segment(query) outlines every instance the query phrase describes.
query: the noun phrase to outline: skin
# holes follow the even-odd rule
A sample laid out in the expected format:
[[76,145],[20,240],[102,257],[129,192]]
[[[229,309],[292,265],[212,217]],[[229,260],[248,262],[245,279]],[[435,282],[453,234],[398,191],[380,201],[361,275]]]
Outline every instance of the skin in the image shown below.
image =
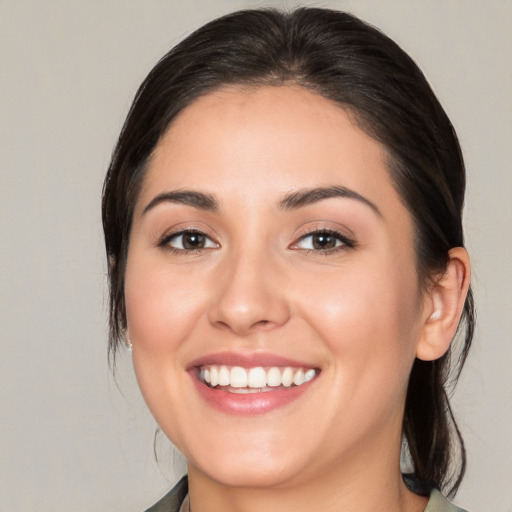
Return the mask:
[[[144,398],[161,428],[189,461],[190,500],[193,512],[236,511],[340,510],[423,511],[426,500],[407,491],[400,478],[399,461],[402,417],[409,373],[416,355],[432,360],[448,349],[468,283],[468,265],[464,250],[453,253],[445,282],[425,294],[421,290],[417,274],[411,217],[391,183],[382,146],[359,129],[347,112],[326,99],[296,86],[248,88],[228,88],[203,96],[179,114],[155,150],[136,205],[128,254],[125,290],[128,326],[136,375]],[[246,354],[265,352],[302,361],[322,371],[298,400],[261,415],[232,415],[213,408],[200,396],[187,369],[196,358],[219,352]],[[351,197],[331,197],[292,209],[279,206],[284,197],[298,190],[330,186],[347,187],[375,205]],[[185,189],[213,195],[219,208],[217,212],[174,201],[163,201],[144,211],[160,194]],[[334,230],[353,241],[353,247],[340,241],[333,252],[311,249],[311,231]],[[168,235],[186,229],[199,230],[209,237],[202,251],[179,250],[181,238]]]

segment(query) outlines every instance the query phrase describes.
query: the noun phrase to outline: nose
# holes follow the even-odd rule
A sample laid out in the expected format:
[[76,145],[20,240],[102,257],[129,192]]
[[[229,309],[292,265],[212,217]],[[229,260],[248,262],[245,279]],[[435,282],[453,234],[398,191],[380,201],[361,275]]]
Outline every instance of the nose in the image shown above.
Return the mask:
[[258,331],[270,330],[276,327],[284,325],[290,317],[290,308],[286,299],[282,273],[269,255],[259,253],[248,256],[240,254],[225,262],[221,278],[216,284],[216,291],[209,312],[210,323],[218,328],[226,329],[238,335],[246,335]]

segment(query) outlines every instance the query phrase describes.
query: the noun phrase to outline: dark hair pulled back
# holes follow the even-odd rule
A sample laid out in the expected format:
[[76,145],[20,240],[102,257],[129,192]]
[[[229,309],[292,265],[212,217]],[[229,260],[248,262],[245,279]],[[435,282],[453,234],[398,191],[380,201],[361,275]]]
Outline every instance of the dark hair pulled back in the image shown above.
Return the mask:
[[[184,40],[159,61],[139,88],[115,149],[105,182],[102,209],[107,254],[109,259],[110,305],[110,353],[113,357],[126,325],[124,294],[124,277],[133,210],[152,151],[177,114],[200,96],[226,85],[250,86],[296,84],[332,100],[351,113],[365,132],[381,143],[387,152],[389,170],[395,186],[414,221],[418,272],[423,286],[444,271],[451,247],[463,246],[462,213],[465,184],[464,164],[456,134],[447,116],[418,67],[394,42],[377,29],[346,13],[326,9],[303,8],[290,12],[271,10],[239,11],[208,23]],[[464,445],[451,410],[447,387],[457,381],[471,344],[475,321],[472,294],[470,289],[459,327],[465,327],[465,337],[443,357],[435,361],[415,361],[410,376],[403,423],[403,434],[416,478],[430,480],[453,496],[461,482],[466,462]]]

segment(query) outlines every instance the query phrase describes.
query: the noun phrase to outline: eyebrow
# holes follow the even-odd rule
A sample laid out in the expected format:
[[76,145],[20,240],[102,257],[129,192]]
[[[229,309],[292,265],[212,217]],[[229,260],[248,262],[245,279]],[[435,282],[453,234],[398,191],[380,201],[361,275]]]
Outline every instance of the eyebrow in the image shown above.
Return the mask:
[[205,211],[218,212],[219,208],[218,202],[216,200],[212,195],[196,191],[184,190],[180,190],[161,193],[154,197],[144,209],[141,215],[143,215],[160,204],[168,202],[182,204],[200,209]]
[[295,209],[312,204],[325,199],[334,198],[347,198],[356,200],[371,208],[380,218],[383,215],[375,204],[355,191],[342,186],[329,186],[327,187],[320,187],[309,189],[301,189],[286,195],[280,203],[280,207],[286,210],[291,209]]
[[[326,187],[318,187],[310,189],[301,189],[286,195],[279,203],[280,208],[286,210],[296,209],[330,198],[347,198],[356,200],[371,208],[378,216],[382,217],[381,212],[375,204],[360,194],[350,189],[340,186],[330,186]],[[213,195],[201,192],[189,190],[180,190],[161,193],[154,197],[144,209],[141,215],[143,215],[160,204],[167,202],[182,204],[203,210],[218,213],[220,209],[217,201]]]

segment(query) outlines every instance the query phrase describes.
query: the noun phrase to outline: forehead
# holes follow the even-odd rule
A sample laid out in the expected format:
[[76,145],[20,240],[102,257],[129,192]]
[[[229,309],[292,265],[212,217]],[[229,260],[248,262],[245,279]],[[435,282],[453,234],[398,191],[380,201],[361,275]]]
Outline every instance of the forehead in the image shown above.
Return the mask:
[[184,189],[200,189],[222,200],[235,198],[247,208],[265,201],[274,204],[282,197],[297,189],[327,186],[342,186],[353,190],[379,205],[379,209],[393,218],[402,217],[410,224],[410,215],[397,193],[389,175],[387,154],[382,145],[362,130],[351,113],[332,101],[299,86],[262,86],[250,88],[227,87],[198,98],[175,118],[153,152],[136,205],[136,215],[157,195],[168,191]]

